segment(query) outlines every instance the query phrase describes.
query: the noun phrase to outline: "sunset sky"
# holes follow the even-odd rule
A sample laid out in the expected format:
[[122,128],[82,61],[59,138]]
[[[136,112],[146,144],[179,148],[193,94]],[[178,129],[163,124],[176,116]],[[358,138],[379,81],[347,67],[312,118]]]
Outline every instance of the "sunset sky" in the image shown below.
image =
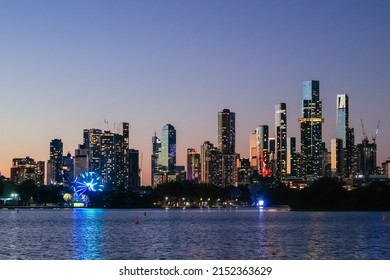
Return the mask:
[[207,140],[217,144],[217,113],[225,107],[236,113],[237,151],[243,157],[249,157],[249,135],[259,124],[268,124],[274,130],[274,105],[281,102],[287,103],[288,136],[300,138],[298,120],[302,95],[302,82],[306,80],[319,80],[325,120],[323,138],[330,150],[330,139],[336,136],[336,94],[348,92],[350,100],[350,126],[355,128],[356,143],[363,138],[361,123],[362,118],[366,134],[371,138],[380,119],[378,139],[378,165],[390,156],[390,86],[390,1],[330,0],[263,1],[195,0],[118,1],[83,0],[51,1],[5,0],[0,2],[0,170],[3,175],[9,176],[12,158],[29,156],[37,160],[48,160],[50,140],[56,138],[63,139],[64,153],[73,152],[82,141],[82,129],[87,128],[107,128],[103,120],[108,120],[111,131],[115,123],[130,122],[130,146],[143,154],[143,184],[150,184],[151,139],[156,129],[158,137],[164,124],[171,123],[177,130],[177,165],[185,165],[186,148],[200,149],[200,145]]

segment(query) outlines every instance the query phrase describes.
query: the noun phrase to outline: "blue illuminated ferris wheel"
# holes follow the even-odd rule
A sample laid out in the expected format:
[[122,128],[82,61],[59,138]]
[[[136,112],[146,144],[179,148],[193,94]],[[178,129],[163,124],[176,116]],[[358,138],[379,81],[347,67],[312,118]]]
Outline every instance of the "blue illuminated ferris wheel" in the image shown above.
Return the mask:
[[73,186],[75,194],[80,198],[87,194],[85,193],[94,192],[100,192],[104,189],[104,185],[102,183],[102,179],[100,175],[98,173],[94,172],[82,172],[75,180]]

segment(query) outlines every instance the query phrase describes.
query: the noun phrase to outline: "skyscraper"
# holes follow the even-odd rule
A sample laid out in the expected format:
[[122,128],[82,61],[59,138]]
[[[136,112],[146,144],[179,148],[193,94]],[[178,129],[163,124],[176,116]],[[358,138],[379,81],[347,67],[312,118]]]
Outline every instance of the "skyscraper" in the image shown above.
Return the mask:
[[223,154],[234,154],[235,152],[235,113],[230,111],[229,109],[223,109],[223,111],[222,112],[218,112],[218,147],[222,153]]
[[258,154],[257,150],[258,148],[256,131],[255,131],[250,134],[249,148],[250,146],[249,154],[250,166],[252,170],[258,170]]
[[200,154],[196,150],[192,148],[188,148],[187,151],[187,180],[197,183],[201,182],[201,165]]
[[61,140],[62,139],[53,139],[50,143],[50,160],[49,158],[47,169],[48,167],[48,173],[47,171],[48,177],[47,184],[55,184],[53,185],[63,184],[63,178],[62,174],[63,168],[63,144]]
[[292,177],[296,177],[298,173],[297,170],[297,163],[296,144],[296,138],[294,137],[287,137],[287,162],[286,171],[287,175],[288,175]]
[[163,126],[161,134],[161,151],[159,157],[159,166],[160,164],[162,170],[169,172],[170,171],[174,171],[176,166],[176,131],[174,127],[170,124],[167,124]]
[[123,134],[113,133],[109,130],[105,130],[100,138],[101,154],[100,166],[100,170],[104,183],[108,186],[112,186],[124,191],[128,186],[128,166],[126,165],[127,159],[127,150],[125,147],[125,140]]
[[129,182],[128,185],[130,189],[135,189],[139,187],[140,185],[140,176],[139,155],[139,151],[134,149],[129,149],[127,153],[128,171],[128,178]]
[[151,165],[151,186],[154,187],[155,187],[154,176],[156,174],[159,172],[159,165],[158,167],[160,153],[161,151],[161,141],[156,135],[156,131],[155,134],[152,138],[152,146]]
[[88,159],[89,161],[88,166],[88,170],[94,172],[98,172],[96,173],[102,174],[101,168],[102,168],[101,162],[102,156],[101,142],[102,130],[98,129],[84,129],[83,132],[83,139],[84,139],[83,143],[84,147],[88,152]]
[[347,94],[337,94],[337,103],[336,134],[336,138],[341,140],[342,147],[342,156],[338,162],[340,166],[335,169],[340,170],[340,176],[351,177],[355,172],[354,153],[355,149],[354,140],[354,134],[353,129],[349,127],[349,98]]
[[222,175],[222,186],[237,186],[238,182],[237,160],[239,159],[239,155],[235,154],[235,140],[236,136],[235,127],[235,113],[230,111],[229,109],[223,109],[222,112],[218,112],[218,149],[220,150],[222,157],[222,163],[221,167]]
[[216,148],[213,144],[206,140],[201,146],[201,183],[212,184],[218,186],[222,186],[222,154],[220,150]]
[[89,156],[88,151],[85,145],[79,145],[78,149],[75,149],[74,166],[74,173],[73,177],[76,178],[82,173],[88,171],[89,169]]
[[303,176],[312,175],[322,175],[322,158],[323,154],[322,131],[322,124],[324,120],[322,117],[322,101],[320,100],[319,81],[312,80],[303,82],[303,97],[301,105],[301,116],[299,119],[301,130],[301,162],[302,174]]
[[336,138],[342,140],[342,147],[346,149],[347,143],[347,129],[349,126],[349,104],[348,95],[346,94],[338,94],[337,97],[337,109]]
[[258,171],[259,175],[263,177],[267,177],[271,175],[270,169],[269,166],[269,129],[268,125],[261,125],[256,128],[257,144]]
[[276,163],[277,177],[284,177],[287,172],[287,112],[286,103],[280,103],[275,105],[275,133]]

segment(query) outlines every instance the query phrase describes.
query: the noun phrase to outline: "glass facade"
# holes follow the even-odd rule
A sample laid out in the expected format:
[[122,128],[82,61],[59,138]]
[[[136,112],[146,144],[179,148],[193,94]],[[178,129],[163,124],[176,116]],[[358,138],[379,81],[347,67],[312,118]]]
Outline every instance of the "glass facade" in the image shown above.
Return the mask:
[[322,117],[322,101],[320,100],[319,81],[312,80],[303,82],[303,99],[301,105],[301,117],[299,119],[301,130],[301,167],[303,176],[313,175],[322,176],[322,159],[323,155],[322,132],[322,124],[324,120]]
[[165,171],[173,171],[175,170],[176,162],[176,131],[174,127],[170,124],[167,124],[163,126],[161,136],[161,151],[159,157],[159,166],[160,164],[162,170]]
[[277,177],[284,177],[287,172],[287,112],[286,103],[280,103],[275,106],[275,135],[276,157],[276,161]]
[[218,147],[222,153],[223,154],[234,154],[235,152],[235,113],[230,111],[229,109],[224,109],[223,111],[218,113]]

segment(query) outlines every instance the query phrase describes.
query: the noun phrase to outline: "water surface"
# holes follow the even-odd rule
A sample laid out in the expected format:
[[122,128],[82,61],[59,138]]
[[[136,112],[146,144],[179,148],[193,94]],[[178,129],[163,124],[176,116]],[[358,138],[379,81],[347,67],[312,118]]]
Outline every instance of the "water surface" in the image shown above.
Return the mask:
[[[0,210],[0,259],[49,259],[62,260],[66,259],[89,260],[109,259],[113,260],[140,259],[277,259],[303,260],[312,259],[390,259],[390,212],[299,212],[273,209],[269,210],[225,208],[223,209],[160,209],[156,210],[100,209],[44,209]],[[137,216],[140,224],[134,223]],[[382,217],[389,216],[383,222]]]

